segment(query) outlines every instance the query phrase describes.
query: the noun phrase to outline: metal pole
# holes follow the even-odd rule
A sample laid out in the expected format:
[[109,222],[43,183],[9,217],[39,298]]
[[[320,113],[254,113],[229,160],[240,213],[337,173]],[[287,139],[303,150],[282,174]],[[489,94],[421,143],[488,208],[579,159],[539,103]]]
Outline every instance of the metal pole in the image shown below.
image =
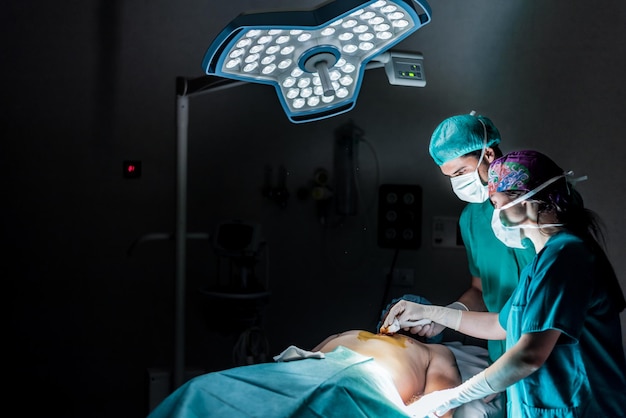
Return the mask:
[[175,277],[175,302],[174,381],[174,389],[184,384],[185,350],[185,302],[186,262],[187,212],[186,208],[187,196],[187,167],[188,145],[188,104],[189,100],[186,95],[177,95],[177,177],[176,222],[175,243],[176,251],[175,262],[176,266]]

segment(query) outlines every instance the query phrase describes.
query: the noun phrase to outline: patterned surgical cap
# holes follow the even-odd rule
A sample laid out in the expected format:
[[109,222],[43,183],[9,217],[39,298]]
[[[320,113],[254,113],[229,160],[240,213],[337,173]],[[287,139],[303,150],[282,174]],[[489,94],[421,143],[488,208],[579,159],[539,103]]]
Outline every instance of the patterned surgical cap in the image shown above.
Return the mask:
[[509,153],[493,161],[490,166],[488,177],[488,187],[490,197],[493,193],[514,190],[529,192],[552,178],[563,174],[564,172],[555,162],[545,155],[539,152],[531,150],[523,150]]

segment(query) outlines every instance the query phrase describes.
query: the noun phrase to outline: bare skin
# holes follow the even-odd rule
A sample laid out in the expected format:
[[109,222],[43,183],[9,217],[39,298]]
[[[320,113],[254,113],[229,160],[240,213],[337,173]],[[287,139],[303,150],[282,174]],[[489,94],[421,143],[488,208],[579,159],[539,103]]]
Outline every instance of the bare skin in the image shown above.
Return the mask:
[[[360,354],[372,358],[389,372],[400,395],[405,404],[409,404],[425,394],[434,391],[454,387],[462,383],[454,355],[445,346],[437,344],[424,344],[408,336],[398,334],[392,335],[374,334],[366,331],[356,330],[352,330],[330,336],[315,347],[313,351],[331,352],[340,345]],[[451,418],[452,414],[443,416]]]

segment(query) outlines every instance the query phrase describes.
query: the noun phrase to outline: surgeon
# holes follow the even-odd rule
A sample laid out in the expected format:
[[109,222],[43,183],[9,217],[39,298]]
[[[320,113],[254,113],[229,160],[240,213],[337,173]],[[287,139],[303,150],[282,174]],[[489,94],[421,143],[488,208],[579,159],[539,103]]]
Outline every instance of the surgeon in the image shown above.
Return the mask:
[[490,166],[488,180],[490,200],[495,209],[491,221],[494,234],[509,248],[523,247],[525,238],[532,240],[536,253],[532,262],[523,269],[518,286],[499,313],[466,312],[443,307],[423,305],[403,300],[391,307],[383,323],[383,329],[408,327],[425,318],[475,337],[505,340],[507,351],[489,367],[457,387],[426,395],[411,406],[412,415],[418,417],[442,413],[472,400],[505,390],[508,398],[507,413],[509,417],[626,417],[626,360],[624,355],[619,314],[626,306],[624,295],[614,270],[603,248],[604,242],[597,215],[584,207],[570,180],[572,172],[565,172],[547,156],[531,149],[510,153],[494,161]]
[[[466,249],[471,283],[470,287],[454,302],[449,307],[461,310],[499,312],[517,285],[521,269],[530,262],[535,254],[531,244],[528,248],[511,248],[506,246],[496,238],[491,229],[491,220],[494,209],[488,199],[487,176],[489,164],[497,158],[503,156],[499,146],[501,139],[499,131],[489,118],[472,113],[448,117],[438,125],[432,134],[429,149],[430,154],[442,173],[450,178],[452,189],[458,198],[468,203],[460,215],[459,224],[462,238]],[[412,333],[431,338],[436,336],[445,328],[440,323],[411,328]],[[487,344],[491,360],[495,361],[505,350],[504,341],[490,340]]]

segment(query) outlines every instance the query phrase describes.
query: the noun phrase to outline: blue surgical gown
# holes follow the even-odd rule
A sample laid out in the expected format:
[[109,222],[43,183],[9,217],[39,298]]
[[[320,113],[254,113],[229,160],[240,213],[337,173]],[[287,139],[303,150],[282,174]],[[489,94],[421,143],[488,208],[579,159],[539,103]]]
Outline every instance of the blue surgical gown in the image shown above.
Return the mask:
[[560,232],[549,239],[545,246],[522,272],[519,285],[501,312],[499,318],[501,325],[507,330],[506,347],[511,348],[523,334],[553,329],[559,330],[562,334],[554,349],[544,364],[537,371],[507,388],[509,418],[522,417],[626,417],[626,361],[623,353],[619,315],[611,306],[609,295],[603,280],[598,277],[598,261],[581,240],[568,232]]
[[[499,312],[516,288],[521,270],[534,258],[535,252],[531,242],[528,249],[514,249],[506,246],[496,238],[491,228],[491,221],[494,208],[489,200],[482,203],[469,203],[464,209],[459,219],[460,230],[466,250],[470,274],[481,279],[484,304],[490,312]],[[506,348],[504,341],[488,341],[488,348],[491,360],[494,361],[502,355]]]

